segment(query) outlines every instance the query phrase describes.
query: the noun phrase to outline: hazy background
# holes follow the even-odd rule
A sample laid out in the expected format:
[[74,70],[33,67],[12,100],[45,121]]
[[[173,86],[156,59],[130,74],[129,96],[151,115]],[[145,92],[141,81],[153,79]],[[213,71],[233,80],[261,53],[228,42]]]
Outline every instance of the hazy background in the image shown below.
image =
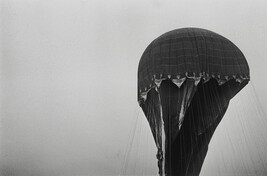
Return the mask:
[[[252,82],[239,94],[233,100],[210,145],[210,149],[202,170],[202,176],[231,175],[266,175],[267,161],[266,122],[265,115],[267,107],[266,81],[267,57],[267,0],[181,0],[177,1],[173,0],[69,0],[1,0],[1,31],[0,40],[1,72],[0,76],[1,94],[0,150],[1,154],[0,164],[1,174],[5,176],[70,176],[93,175],[118,175],[124,165],[127,174],[138,175],[142,174],[151,175],[157,174],[156,149],[147,123],[137,104],[137,66],[143,51],[150,42],[163,33],[173,29],[184,27],[199,27],[214,31],[232,40],[244,53],[250,66]],[[129,146],[133,140],[132,148]],[[125,153],[128,149],[126,160]]]

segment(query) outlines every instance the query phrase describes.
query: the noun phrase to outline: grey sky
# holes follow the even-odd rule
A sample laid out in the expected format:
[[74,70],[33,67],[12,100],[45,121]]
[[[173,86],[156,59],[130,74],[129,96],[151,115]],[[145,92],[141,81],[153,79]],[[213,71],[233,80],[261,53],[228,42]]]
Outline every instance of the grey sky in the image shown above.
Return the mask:
[[[247,86],[232,102],[211,143],[210,150],[202,171],[202,175],[221,175],[225,172],[230,175],[242,175],[249,171],[253,172],[262,170],[261,162],[267,155],[263,147],[267,140],[262,138],[266,132],[265,128],[266,122],[256,103],[260,103],[263,109],[267,114],[267,96],[265,92],[267,85],[265,80],[267,61],[267,0],[206,0],[202,1],[194,0],[139,0],[132,1],[120,0],[1,0],[1,46],[1,84],[1,141],[1,170],[14,175],[63,176],[83,175],[117,175],[121,168],[125,151],[130,138],[134,120],[138,114],[139,109],[136,100],[137,78],[137,66],[142,53],[148,44],[154,39],[163,33],[173,29],[184,27],[197,27],[209,29],[230,39],[243,51],[250,65],[252,84]],[[155,153],[156,151],[148,125],[140,111],[136,135],[140,144],[138,149],[138,140],[135,138],[129,159],[129,170],[134,168],[134,160],[138,160],[137,168],[150,163],[145,173],[152,174],[157,174]],[[139,150],[145,157],[134,154]],[[259,98],[255,99],[255,90]]]

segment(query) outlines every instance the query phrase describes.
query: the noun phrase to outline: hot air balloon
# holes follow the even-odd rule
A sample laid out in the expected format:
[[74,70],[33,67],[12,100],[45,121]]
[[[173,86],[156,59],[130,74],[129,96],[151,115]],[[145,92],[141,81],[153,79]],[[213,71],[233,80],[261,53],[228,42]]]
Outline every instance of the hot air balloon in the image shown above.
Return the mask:
[[158,151],[157,155],[159,171],[159,175],[195,176],[200,174],[201,168],[208,150],[209,143],[214,132],[224,115],[229,105],[230,100],[249,82],[250,77],[248,64],[243,54],[236,45],[224,37],[214,32],[205,29],[195,28],[183,28],[168,32],[160,36],[150,43],[144,52],[140,60],[138,70],[138,101],[147,119],[153,135]]

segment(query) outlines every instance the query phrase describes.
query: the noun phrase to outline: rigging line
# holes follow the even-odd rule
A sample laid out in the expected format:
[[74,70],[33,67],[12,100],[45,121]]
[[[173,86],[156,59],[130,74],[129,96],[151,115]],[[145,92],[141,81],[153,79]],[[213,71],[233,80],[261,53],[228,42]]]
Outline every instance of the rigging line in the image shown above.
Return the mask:
[[148,165],[147,160],[148,162],[147,152],[148,154],[148,141],[147,143],[148,138],[147,135],[148,137],[147,133],[149,132],[146,131],[146,127],[144,124],[144,128],[143,130],[144,136],[143,141],[141,147],[142,147],[142,151],[143,151],[141,164],[143,167],[142,171],[142,175],[146,175],[146,173]]
[[144,175],[146,174],[147,164],[147,155],[146,157],[147,153],[148,144],[147,146],[148,143],[147,142],[148,138],[147,135],[147,131],[145,129],[144,127],[145,139],[144,143],[145,143],[143,152],[144,164],[143,163],[144,167],[144,172],[141,174]]
[[[263,156],[258,152],[266,150],[263,148],[267,146],[266,145],[265,135],[261,133],[260,134],[257,130],[257,134],[252,136],[254,140],[257,154],[258,154],[258,158],[260,159],[260,163],[262,166],[265,172],[266,170],[267,172],[265,164],[266,162],[265,158],[263,158]],[[249,95],[247,91],[247,95],[248,94],[250,100],[254,101],[254,102],[251,103],[255,106],[253,109],[253,111],[254,109],[256,116],[257,114],[260,119],[261,120],[262,120],[261,115],[258,111],[255,105],[257,103],[256,100],[258,100],[254,97],[256,96],[251,96],[250,98],[250,93]],[[260,128],[259,125],[257,129],[260,130],[264,127],[266,126],[261,122],[256,124],[262,125],[261,126]],[[253,133],[249,133],[250,137]],[[261,145],[263,141],[264,145]],[[250,102],[252,101],[248,101]]]
[[[138,171],[142,173],[143,168],[142,165],[143,164],[140,164],[142,160],[142,155],[141,155],[143,150],[142,149],[142,144],[143,128],[143,124],[141,119],[139,120],[141,120],[139,125],[140,127],[140,129],[138,135],[137,148],[135,156],[137,156],[137,158],[135,160],[134,167],[135,165],[134,169],[135,167],[134,172],[134,174],[138,175],[137,172]],[[138,170],[135,169],[137,168]]]
[[[252,136],[253,132],[254,131],[251,131],[252,130],[250,127],[249,129],[247,128],[246,131],[250,130],[249,134],[248,132],[245,136],[244,126],[247,127],[247,125],[246,124],[248,123],[247,120],[245,124],[242,119],[239,117],[243,114],[240,113],[243,112],[244,114],[245,110],[243,106],[240,106],[241,109],[237,109],[238,111],[237,110],[238,115],[238,119],[240,123],[242,126],[243,134],[245,143],[245,147],[246,145],[247,147],[246,146],[247,150],[250,150],[248,139],[256,139],[254,142],[255,142],[259,141],[257,140],[255,136]],[[249,154],[249,158],[251,162],[254,163],[253,161],[253,157],[251,156],[250,152],[248,152]],[[251,103],[251,100],[247,102],[247,103]],[[256,148],[258,148],[258,145],[255,145]],[[253,164],[254,168],[255,171],[255,167],[254,164]],[[236,102],[238,103],[240,102]],[[238,105],[240,104],[236,104]],[[251,105],[250,106],[251,108]]]
[[[262,107],[262,104],[260,102],[255,89],[252,83],[251,86],[252,90],[251,94],[248,94],[252,97],[254,98],[249,98],[253,100],[252,105],[256,108],[253,108],[258,116],[260,121],[261,121],[260,124],[263,128],[267,125],[266,122],[267,122],[266,118],[263,118],[267,116],[266,115]],[[264,139],[263,137],[264,141],[266,141],[265,137]]]
[[[141,149],[143,153],[143,155],[142,153],[143,158],[141,161],[142,163],[142,160],[144,160],[144,165],[143,163],[144,169],[144,173],[142,173],[142,175],[146,172],[147,164],[147,160],[145,156],[147,152],[148,149],[146,148],[148,148],[147,143],[147,137],[148,139],[147,134],[146,128],[147,130],[145,122],[141,122],[143,123],[141,124],[145,126],[144,127],[145,139],[144,137],[145,141],[144,143],[145,143],[144,147],[142,144],[141,147],[143,149]],[[146,119],[142,119],[142,121],[143,121]],[[140,136],[142,136],[141,134]],[[142,143],[143,145],[143,142]]]
[[[247,130],[246,125],[243,121],[243,119],[241,119],[242,113],[240,113],[239,104],[234,104],[235,109],[234,113],[235,112],[237,119],[241,128],[241,131],[239,131],[243,133],[239,133],[239,137],[242,139],[243,138],[243,148],[244,152],[245,150],[250,151],[249,147],[248,146],[249,142],[248,144],[248,135],[247,137],[246,132]],[[249,159],[252,163],[252,158],[250,154],[249,154],[249,158],[245,157],[246,158],[242,157],[243,171],[246,172],[247,176],[249,173],[248,169],[247,171],[248,166],[248,162],[244,162],[244,159]],[[247,152],[245,153],[250,153],[251,152]],[[243,110],[242,112],[244,112]],[[242,106],[241,107],[242,109]],[[242,134],[244,135],[241,135]]]
[[[239,122],[238,124],[241,126],[241,129],[243,133],[237,133],[240,135],[238,135],[240,139],[243,139],[241,145],[243,144],[243,152],[244,150],[248,150],[248,148],[246,147],[247,142],[246,138],[244,125],[241,119],[240,120],[240,116],[238,112],[237,111],[238,107],[237,109],[236,104],[231,105],[234,107],[235,111],[234,110],[235,116],[235,118],[236,116]],[[247,168],[247,164],[244,161],[244,157],[242,157],[241,163],[242,161],[242,166],[241,166],[244,172],[246,172],[248,176],[248,173],[248,172],[246,168]],[[245,146],[244,144],[245,142]],[[244,135],[241,135],[242,134]]]
[[[227,135],[229,140],[231,144],[231,146],[234,151],[234,153],[239,152],[240,150],[240,146],[238,146],[238,143],[233,144],[233,143],[229,134],[229,130],[227,130]],[[241,158],[241,168],[237,167],[239,168],[239,172],[245,172],[246,175],[249,175],[247,169],[247,162],[244,162],[244,158],[242,156]],[[237,170],[235,169],[237,168],[233,167],[234,170]],[[238,116],[239,116],[236,112],[235,114]],[[248,150],[247,146],[246,148],[245,146],[246,150]],[[239,148],[239,150],[236,150],[236,148]],[[227,129],[229,128],[227,127],[226,127]],[[242,155],[242,153],[240,154]]]
[[[249,151],[248,154],[250,161],[252,165],[253,171],[256,171],[256,168],[254,164],[255,163],[250,151],[250,147],[248,146],[250,146],[248,141],[248,137],[246,137],[246,135],[244,135],[245,137],[244,138],[246,146],[247,146],[247,150]],[[238,110],[238,115],[240,123],[243,124],[242,120],[240,118],[240,114],[241,114]],[[250,139],[252,136],[254,140],[255,139],[251,134],[253,133],[247,133],[248,136],[250,136]],[[241,105],[242,110],[240,111],[244,112],[244,110],[242,106]],[[258,148],[258,145],[256,145],[258,144],[254,145],[254,147]],[[253,144],[257,143],[257,140],[252,141],[255,143]],[[246,134],[245,133],[243,130],[243,134]],[[257,148],[256,150],[258,150]]]
[[[249,104],[250,102],[250,107],[252,107],[252,110],[255,111],[256,116],[260,117],[260,114],[258,112],[256,107],[254,107],[252,106],[256,104],[255,103],[251,101],[255,101],[253,97],[247,97],[250,99]],[[242,112],[245,112],[245,110],[242,106],[240,107],[244,109],[243,110]],[[254,139],[258,137],[257,136],[253,136]],[[249,133],[250,136],[252,133]]]
[[[244,166],[246,165],[243,160],[242,158],[243,169],[246,173],[247,176],[248,174],[248,173],[246,169],[247,167]],[[233,147],[234,153],[236,153],[236,151],[232,142],[232,140],[230,140],[231,145],[232,149]],[[235,115],[236,114],[238,120],[239,118],[239,121],[241,121],[239,117],[240,117],[237,111],[234,111]],[[229,139],[230,139],[228,127],[226,126],[227,131],[227,135]],[[227,85],[231,92],[233,92],[232,87],[231,89],[231,85],[230,87],[228,83]],[[238,123],[241,124],[241,127],[244,135],[244,128],[242,124],[243,123]],[[231,106],[235,106],[235,108],[233,109],[237,110],[238,108],[237,109],[235,104]]]
[[[224,167],[224,170],[227,170],[227,167],[225,157],[223,155],[222,150],[220,150],[220,157],[222,158]],[[220,171],[219,174],[221,175]],[[224,137],[225,139],[225,136]]]
[[[253,139],[257,139],[254,141],[258,144],[260,144],[257,142],[262,141],[262,139],[261,137],[261,141],[259,137],[260,137],[262,136],[256,135],[252,136],[253,133],[249,133],[248,136],[249,134],[252,138],[253,136]],[[252,101],[254,101],[255,101],[255,97],[250,97],[249,93],[248,96],[249,94],[249,99],[251,100],[253,100],[248,102],[252,103],[250,102],[252,102],[253,106],[254,105],[256,104],[253,102]],[[253,108],[253,111],[254,109],[256,116],[257,114],[259,118],[260,117],[262,116],[258,113],[257,108]],[[262,145],[254,145],[257,147],[257,153],[258,151],[259,153],[259,148],[258,147]],[[261,159],[262,159],[260,154],[258,153],[258,154],[260,158]],[[245,110],[243,107],[243,112]],[[260,128],[261,127],[257,128],[260,129]],[[251,105],[250,107],[252,107]]]
[[[147,146],[150,150],[152,147],[151,141],[149,147],[147,144]],[[152,159],[150,158],[147,160],[150,161]],[[147,131],[148,136],[149,134],[149,131]],[[148,137],[147,140],[151,139]],[[150,165],[147,167],[150,168]],[[148,164],[150,164],[149,162]],[[149,129],[149,128],[148,127],[148,129]]]
[[[261,102],[259,98],[256,90],[254,84],[252,80],[251,81],[251,86],[253,90],[253,93],[256,98],[257,101],[255,102],[259,105],[255,107],[259,107],[257,108],[261,111],[258,112],[261,112],[263,116],[267,117],[266,116],[266,114],[264,110],[263,109],[265,108],[263,108],[261,103],[259,102]],[[266,122],[266,119],[265,120]]]
[[[255,99],[255,97],[251,96],[253,98],[249,98],[252,99],[253,102],[251,102],[252,104],[252,108],[253,106],[254,114],[257,116],[253,118],[258,118],[254,120],[258,120],[255,122],[258,122],[258,131],[261,129],[264,129],[266,126],[266,122],[263,117],[265,117],[261,114],[260,114],[258,110],[256,105],[254,104],[256,104]],[[263,131],[261,130],[259,134],[262,134],[260,135],[265,136],[265,132],[261,132]],[[266,142],[266,139],[264,138],[260,139],[263,140]]]
[[148,175],[147,172],[149,165],[149,156],[148,158],[149,155],[148,154],[150,150],[148,150],[152,148],[150,147],[149,149],[149,131],[147,130],[145,131],[146,135],[146,142],[145,140],[146,144],[145,146],[146,148],[146,152],[145,150],[144,156],[146,156],[145,159],[146,163],[145,161],[145,173],[143,174]]
[[[226,128],[226,132],[228,139],[229,142],[230,140],[230,145],[233,150],[235,150],[235,148],[231,139],[230,134],[229,136],[229,131],[227,127],[224,128]],[[236,169],[233,164],[231,164],[232,168],[232,170],[234,170]],[[235,170],[234,172],[236,174]],[[247,173],[246,175],[248,175]]]
[[134,157],[133,163],[134,161],[133,165],[134,171],[133,169],[133,174],[137,175],[137,171],[140,170],[139,162],[140,158],[140,152],[141,154],[140,147],[140,143],[142,142],[141,138],[142,140],[142,131],[143,127],[142,123],[141,118],[139,118],[136,137],[136,141],[134,142],[135,146],[133,153],[133,159]]
[[[224,98],[223,99],[227,102],[227,100],[225,96],[224,96],[220,98],[219,95],[219,91],[215,88],[216,89],[211,89],[211,96],[214,96],[215,100],[215,104],[217,105],[217,108],[219,108],[219,114],[218,112],[217,116],[218,114],[217,118],[223,118],[223,115],[222,117],[218,117],[219,116],[220,116],[223,111],[222,105],[223,107],[227,106],[223,103],[223,106],[220,101],[220,99]],[[234,149],[232,141],[229,135],[229,131],[227,126],[225,126],[226,131],[228,139],[230,142],[233,149]],[[216,87],[217,87],[217,82],[212,85]],[[233,166],[232,164],[232,167],[234,170]],[[227,85],[229,86],[228,83]]]
[[[266,124],[265,118],[264,120],[262,117],[265,117],[265,114],[261,114],[257,104],[261,105],[260,102],[258,102],[255,96],[250,94],[248,95],[252,97],[253,98],[248,97],[253,100],[252,104],[254,107],[253,109],[259,118],[260,122],[259,125],[262,127],[258,129],[262,129],[265,128]],[[265,137],[261,139],[261,141],[263,140],[266,144],[266,139]],[[265,136],[265,132],[264,134],[260,133],[262,136]]]
[[[121,170],[119,175],[121,175],[121,172],[124,176],[127,169],[127,167],[128,163],[127,165],[129,155],[133,142],[135,135],[138,119],[140,111],[138,107],[138,110],[136,107],[135,110],[137,109],[137,115],[138,116],[134,116],[133,121],[134,119],[134,124],[133,128],[132,128],[129,136],[132,136],[129,138],[129,142],[126,144],[128,144],[126,148],[123,161]],[[136,110],[134,114],[134,115],[136,114]],[[137,106],[138,105],[134,106],[137,107]]]

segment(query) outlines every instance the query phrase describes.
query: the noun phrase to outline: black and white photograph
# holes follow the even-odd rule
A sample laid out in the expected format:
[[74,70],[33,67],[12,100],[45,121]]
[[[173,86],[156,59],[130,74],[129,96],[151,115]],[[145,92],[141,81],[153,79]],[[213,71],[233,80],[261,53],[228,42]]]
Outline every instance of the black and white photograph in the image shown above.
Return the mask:
[[267,80],[267,4],[267,0],[37,0],[0,0],[0,176],[267,176]]

